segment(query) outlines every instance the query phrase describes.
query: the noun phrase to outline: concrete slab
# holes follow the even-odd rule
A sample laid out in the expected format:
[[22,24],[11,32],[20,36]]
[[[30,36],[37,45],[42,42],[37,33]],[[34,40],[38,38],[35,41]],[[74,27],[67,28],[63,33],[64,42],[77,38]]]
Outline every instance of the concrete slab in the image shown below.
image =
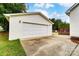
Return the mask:
[[62,42],[57,42],[59,43],[52,43],[41,46],[33,55],[34,56],[60,56],[64,55],[64,50],[65,52],[64,45]]
[[79,56],[79,44],[78,46],[73,53],[72,56]]
[[[38,39],[26,40],[20,40],[21,43],[27,55],[33,55],[39,48],[40,47],[51,42],[53,43],[51,39],[49,38],[44,38],[42,39]],[[48,41],[48,39],[49,39],[49,40]]]
[[[20,40],[23,47],[27,55],[32,56],[70,56],[70,55],[75,47],[76,45],[76,43],[74,43],[70,40],[70,36],[64,35],[65,36],[61,35],[56,35],[58,36],[54,36],[46,38],[39,39],[27,40]],[[79,52],[78,50],[79,48],[77,48],[77,49],[74,53],[74,55],[78,55],[79,53],[78,54],[75,52]]]
[[70,36],[64,35],[60,35],[55,38],[59,38],[59,40],[63,42],[64,43],[65,43],[64,47],[65,49],[65,53],[64,51],[65,56],[70,56],[73,50],[77,44],[72,42],[70,39]]

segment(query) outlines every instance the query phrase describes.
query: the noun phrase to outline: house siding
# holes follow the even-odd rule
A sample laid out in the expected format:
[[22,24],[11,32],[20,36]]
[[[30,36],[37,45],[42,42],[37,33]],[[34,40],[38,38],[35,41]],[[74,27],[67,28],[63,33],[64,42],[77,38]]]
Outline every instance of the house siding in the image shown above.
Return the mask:
[[74,37],[79,37],[79,6],[75,8],[70,14],[70,36],[74,36],[72,37],[76,36]]

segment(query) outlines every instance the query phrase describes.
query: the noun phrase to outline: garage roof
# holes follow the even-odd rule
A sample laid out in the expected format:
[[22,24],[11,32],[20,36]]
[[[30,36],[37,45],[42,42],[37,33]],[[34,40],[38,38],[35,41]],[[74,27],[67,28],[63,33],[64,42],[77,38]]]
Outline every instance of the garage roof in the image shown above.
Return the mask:
[[52,24],[55,24],[49,20],[49,18],[44,15],[40,12],[29,12],[27,13],[16,13],[8,14],[4,14],[4,15],[8,21],[9,19],[9,17],[17,16],[28,15],[40,15]]
[[79,5],[79,3],[76,3],[70,7],[66,12],[67,15],[69,16],[72,11]]

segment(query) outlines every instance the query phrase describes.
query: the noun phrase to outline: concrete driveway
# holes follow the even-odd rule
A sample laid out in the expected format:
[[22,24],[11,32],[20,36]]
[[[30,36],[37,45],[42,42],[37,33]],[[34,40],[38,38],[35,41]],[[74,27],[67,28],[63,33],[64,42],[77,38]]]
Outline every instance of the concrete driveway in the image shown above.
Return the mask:
[[23,39],[25,40],[20,40],[21,43],[25,51],[28,56],[79,56],[79,45],[75,43],[74,43],[70,40],[70,36],[64,35],[54,35],[51,37],[44,38],[38,39],[27,40]]

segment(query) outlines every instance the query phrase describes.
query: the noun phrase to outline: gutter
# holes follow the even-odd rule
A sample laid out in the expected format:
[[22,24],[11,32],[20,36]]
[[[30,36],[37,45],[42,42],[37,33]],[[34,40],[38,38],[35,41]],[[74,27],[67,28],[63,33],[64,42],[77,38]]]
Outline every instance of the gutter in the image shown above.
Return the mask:
[[79,3],[76,3],[70,7],[65,13],[66,13],[66,15],[70,16],[70,14],[79,4]]

